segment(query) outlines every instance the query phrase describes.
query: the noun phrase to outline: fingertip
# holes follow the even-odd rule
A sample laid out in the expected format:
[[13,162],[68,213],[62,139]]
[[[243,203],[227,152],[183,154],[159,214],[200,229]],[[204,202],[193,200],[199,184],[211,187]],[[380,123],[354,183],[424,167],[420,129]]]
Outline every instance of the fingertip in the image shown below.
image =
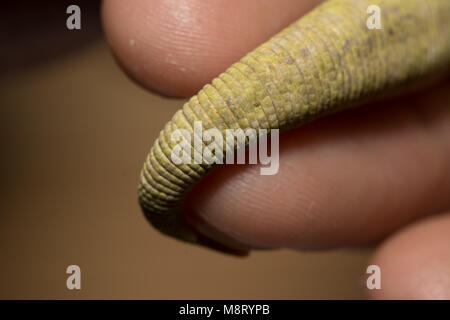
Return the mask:
[[117,0],[106,0],[103,5],[102,14],[105,34],[117,60],[128,75],[146,88],[168,96],[184,97],[193,95],[203,86],[248,52],[296,19],[318,2],[313,0],[307,1],[283,0],[279,1],[265,0],[231,1],[227,0],[211,1],[193,0],[189,1],[175,0],[170,1],[160,0],[136,0],[132,2]]
[[380,267],[381,277],[381,289],[367,290],[367,295],[373,299],[450,299],[450,236],[448,232],[450,228],[450,212],[415,224],[401,231],[386,241],[377,251],[371,263]]

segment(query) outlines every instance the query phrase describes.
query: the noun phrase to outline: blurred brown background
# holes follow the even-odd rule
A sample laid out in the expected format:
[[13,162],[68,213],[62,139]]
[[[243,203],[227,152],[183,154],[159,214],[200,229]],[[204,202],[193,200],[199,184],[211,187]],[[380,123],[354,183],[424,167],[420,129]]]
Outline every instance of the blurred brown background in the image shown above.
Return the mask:
[[[163,98],[145,91],[129,80],[117,66],[105,42],[102,38],[95,5],[89,12],[92,17],[82,21],[82,31],[68,31],[65,26],[64,2],[51,9],[62,17],[55,20],[57,27],[45,27],[58,32],[50,36],[30,36],[27,29],[1,28],[2,39],[7,38],[0,51],[0,142],[1,150],[0,215],[0,299],[27,298],[76,299],[81,298],[170,299],[242,299],[362,298],[368,251],[340,251],[316,253],[302,253],[290,251],[253,252],[248,258],[236,258],[182,243],[162,235],[152,228],[141,213],[137,201],[137,182],[142,163],[151,144],[164,124],[183,102]],[[66,285],[66,267],[72,264],[80,265],[82,274],[81,290],[67,290]],[[9,11],[9,21],[17,20]],[[40,18],[51,13],[42,11]],[[20,32],[29,36],[20,39]]]

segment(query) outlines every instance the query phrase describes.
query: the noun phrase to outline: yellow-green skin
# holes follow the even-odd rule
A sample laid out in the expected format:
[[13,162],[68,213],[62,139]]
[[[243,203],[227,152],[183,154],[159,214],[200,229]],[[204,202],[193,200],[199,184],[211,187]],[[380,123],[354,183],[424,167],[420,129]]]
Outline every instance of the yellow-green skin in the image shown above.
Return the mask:
[[[359,102],[363,99],[404,84],[439,70],[448,69],[450,65],[450,0],[330,0],[321,5],[248,54],[203,88],[182,107],[165,126],[151,149],[141,173],[139,189],[139,200],[144,212],[153,225],[165,233],[186,241],[200,243],[205,242],[184,221],[181,213],[184,199],[192,187],[213,169],[213,165],[204,164],[176,165],[171,161],[171,150],[179,142],[171,141],[171,133],[176,129],[187,129],[193,137],[193,121],[202,121],[204,129],[217,128],[224,134],[227,128],[284,129],[296,127],[326,114]],[[370,5],[378,5],[381,10],[382,29],[368,29],[366,22],[371,14],[366,11]]]

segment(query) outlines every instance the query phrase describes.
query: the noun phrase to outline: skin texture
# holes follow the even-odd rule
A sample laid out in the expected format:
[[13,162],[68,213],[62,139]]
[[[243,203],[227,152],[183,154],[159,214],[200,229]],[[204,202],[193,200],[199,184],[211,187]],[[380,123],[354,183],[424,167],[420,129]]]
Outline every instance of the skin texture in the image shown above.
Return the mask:
[[[185,213],[194,228],[228,245],[240,243],[240,247],[253,248],[265,247],[326,248],[374,243],[411,221],[427,215],[444,212],[449,209],[450,179],[450,119],[448,104],[450,91],[448,81],[443,81],[440,85],[401,99],[378,102],[360,109],[347,111],[287,132],[281,137],[280,154],[280,173],[269,180],[276,192],[270,202],[260,200],[267,198],[267,178],[259,175],[257,166],[223,166],[204,179],[189,196]],[[142,55],[142,60],[156,59],[142,48],[151,47],[157,37],[169,42],[176,37],[170,28],[160,28],[158,33],[141,31],[154,28],[167,18],[163,15],[153,19],[147,19],[147,12],[158,5],[158,1],[136,1],[125,6],[123,1],[106,1],[103,10],[105,30],[115,54],[129,75],[134,73],[133,65],[139,65],[138,55]],[[420,260],[423,264],[405,265],[401,274],[396,274],[397,282],[384,282],[379,297],[394,287],[408,282],[406,275],[413,276],[418,270],[431,271],[426,265],[432,263],[446,265],[439,255],[432,255]],[[244,52],[253,49],[247,42],[241,41],[239,32],[225,41],[210,38],[204,50],[208,52],[220,49],[222,44]],[[172,89],[175,96],[186,96],[183,90],[199,79],[186,81],[168,70],[166,86],[177,83]],[[223,70],[227,67],[212,54],[205,56],[205,64],[197,66],[200,73],[209,73],[212,69]],[[426,229],[427,233],[420,238],[408,235],[409,249],[424,244],[434,233],[435,223]],[[186,29],[204,29],[203,35],[216,23],[212,18],[196,28],[194,18]],[[182,47],[169,48],[156,48],[159,55],[182,54]],[[244,17],[235,23],[237,29],[243,30],[253,26],[253,21]],[[388,250],[384,260],[393,260],[405,252],[403,247],[400,251]],[[281,191],[275,188],[283,183],[287,176],[296,183],[290,188]],[[184,41],[189,47],[202,40],[194,33],[192,37],[187,36]],[[136,37],[135,51],[143,50],[136,56],[127,46],[130,37]],[[442,234],[439,247],[446,248],[450,247],[450,236]],[[139,81],[142,85],[156,89],[144,73]],[[348,177],[341,173],[342,165],[351,162],[352,168]],[[354,190],[367,189],[365,196],[355,197]],[[267,21],[276,17],[276,13],[267,16],[261,15],[259,19]],[[443,283],[434,283],[437,292],[444,292]],[[291,10],[297,17],[305,13],[292,6]],[[241,1],[231,2],[227,5],[239,8]],[[186,60],[186,68],[195,65],[195,61]],[[121,14],[137,7],[130,16]],[[226,12],[218,2],[217,12]],[[254,12],[259,10],[260,2],[254,4]],[[140,39],[132,30],[141,30]],[[388,249],[391,243],[388,239],[383,247]],[[389,269],[382,272],[385,278],[389,276]],[[421,290],[416,297],[427,297]],[[255,37],[261,36],[256,28]],[[395,107],[395,117],[390,116]],[[438,270],[450,270],[448,266]],[[356,149],[358,153],[347,154]],[[284,21],[285,26],[293,21]],[[196,1],[189,1],[194,7]],[[370,158],[370,166],[365,163]],[[419,257],[423,251],[415,253]],[[280,30],[273,29],[272,34]]]

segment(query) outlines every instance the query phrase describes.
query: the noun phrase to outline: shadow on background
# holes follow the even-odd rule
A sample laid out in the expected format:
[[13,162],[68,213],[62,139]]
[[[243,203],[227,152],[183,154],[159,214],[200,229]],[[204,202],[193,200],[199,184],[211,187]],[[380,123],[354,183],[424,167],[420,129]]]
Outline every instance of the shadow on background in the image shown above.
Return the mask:
[[[14,1],[7,1],[1,4],[0,19],[0,69],[0,75],[20,69],[25,69],[37,63],[45,62],[71,52],[102,37],[101,25],[99,17],[100,7],[100,0],[60,0],[56,1],[46,0],[38,1],[16,0]],[[69,31],[66,27],[66,8],[72,4],[77,4],[82,10],[82,31]]]

